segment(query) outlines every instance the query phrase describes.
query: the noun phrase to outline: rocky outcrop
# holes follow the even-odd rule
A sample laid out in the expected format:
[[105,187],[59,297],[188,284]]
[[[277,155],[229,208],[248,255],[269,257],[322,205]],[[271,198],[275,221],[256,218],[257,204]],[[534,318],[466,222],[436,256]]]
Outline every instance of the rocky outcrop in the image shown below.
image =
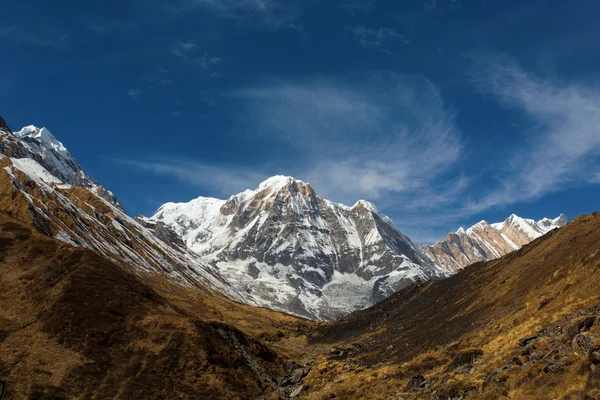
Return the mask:
[[12,133],[11,129],[9,127],[4,119],[0,116],[0,131],[3,131],[7,133]]
[[176,249],[186,249],[185,243],[179,235],[175,231],[165,224],[161,222],[155,222],[148,219],[140,215],[135,217],[135,221],[137,222],[154,234],[154,236],[170,246]]
[[568,222],[566,216],[562,215],[552,220],[545,218],[539,221],[521,218],[513,214],[505,222],[492,224],[482,221],[466,230],[462,228],[455,233],[450,233],[446,239],[431,246],[422,246],[422,250],[433,262],[447,273],[452,274],[469,265],[478,262],[492,260],[500,257],[518,249],[554,229],[562,227]]

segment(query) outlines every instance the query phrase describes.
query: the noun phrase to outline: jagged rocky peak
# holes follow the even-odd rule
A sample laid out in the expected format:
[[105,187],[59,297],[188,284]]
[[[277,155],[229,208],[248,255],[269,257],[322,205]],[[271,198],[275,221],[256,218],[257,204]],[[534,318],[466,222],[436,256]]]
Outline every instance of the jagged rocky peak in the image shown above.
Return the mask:
[[28,139],[32,139],[42,144],[44,148],[51,149],[59,153],[71,156],[70,154],[64,145],[54,137],[50,131],[46,127],[39,128],[35,126],[31,125],[23,128],[19,131],[13,133],[21,139],[27,140]]
[[[93,178],[87,175],[76,159],[72,156],[64,145],[46,128],[41,128],[31,125],[13,133],[9,130],[0,130],[7,134],[0,136],[0,153],[14,159],[31,159],[39,164],[62,183],[87,189],[121,209],[121,205],[113,193],[102,186]],[[5,127],[6,122],[2,120]]]
[[351,207],[331,202],[319,196],[308,183],[286,176],[276,176],[263,181],[255,190],[247,190],[224,200],[201,197],[188,203],[169,203],[162,206],[150,220],[164,223],[182,237],[188,247],[205,258],[242,292],[265,306],[313,318],[330,319],[373,304],[397,290],[414,282],[444,276],[412,241],[372,204],[361,200]]
[[7,133],[12,133],[11,129],[9,127],[4,119],[0,116],[0,131],[3,131]]
[[568,219],[565,214],[561,214],[560,216],[554,219],[544,218],[539,221],[538,220],[538,225],[551,229],[556,229],[557,227],[561,227],[565,226],[568,222]]
[[448,273],[454,273],[463,268],[476,262],[495,259],[518,249],[554,229],[562,227],[568,223],[567,217],[563,214],[554,219],[544,218],[538,221],[522,218],[513,214],[503,222],[491,224],[483,220],[466,230],[461,228],[455,233],[449,234],[446,239],[431,246],[422,246],[422,250],[438,266]]
[[289,176],[278,175],[270,178],[264,181],[254,190],[247,190],[241,193],[232,196],[221,206],[221,213],[225,215],[229,215],[233,214],[237,211],[239,206],[245,202],[251,197],[255,203],[273,196],[291,196],[299,198],[302,197],[310,202],[316,201],[316,194],[309,184]]

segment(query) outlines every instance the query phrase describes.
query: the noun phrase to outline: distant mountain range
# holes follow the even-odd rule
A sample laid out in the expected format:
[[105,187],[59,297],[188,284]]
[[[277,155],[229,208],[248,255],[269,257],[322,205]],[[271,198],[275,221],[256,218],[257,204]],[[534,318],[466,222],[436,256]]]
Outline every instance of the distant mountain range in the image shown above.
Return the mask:
[[313,319],[330,320],[373,305],[414,282],[442,279],[477,261],[494,259],[517,249],[555,228],[563,226],[567,221],[564,215],[552,220],[546,219],[536,222],[513,215],[501,224],[489,224],[483,221],[468,229],[451,234],[443,241],[430,246],[417,246],[371,203],[361,200],[351,207],[331,202],[319,196],[309,184],[289,177],[276,176],[265,181],[256,190],[248,190],[224,200],[200,197],[188,203],[166,203],[152,217],[129,218],[114,195],[86,174],[72,155],[47,129],[30,126],[13,133],[0,118],[0,167],[0,190],[3,195],[2,208],[21,220],[31,221],[39,231],[68,243],[87,248],[115,262],[174,278],[185,286],[202,285],[216,290],[237,301],[287,312]]
[[492,260],[500,257],[518,249],[554,229],[565,226],[568,222],[567,217],[563,214],[553,220],[546,218],[536,222],[530,219],[525,219],[513,214],[505,222],[490,224],[485,221],[481,221],[466,230],[462,228],[455,233],[450,233],[445,239],[431,246],[422,246],[422,250],[435,264],[449,274],[455,273],[467,266],[476,262]]

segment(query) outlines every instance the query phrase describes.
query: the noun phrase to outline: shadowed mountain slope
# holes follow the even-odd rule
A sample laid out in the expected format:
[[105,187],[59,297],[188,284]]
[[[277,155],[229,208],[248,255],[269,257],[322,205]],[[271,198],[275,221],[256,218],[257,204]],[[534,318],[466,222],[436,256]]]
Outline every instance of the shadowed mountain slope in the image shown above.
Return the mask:
[[267,338],[273,343],[304,327],[305,321],[266,310],[238,304],[221,296],[184,288],[158,275],[147,273],[135,275],[89,251],[43,236],[0,211],[0,380],[9,381],[9,399],[118,398],[279,398],[295,388],[280,386],[277,382],[288,373],[285,364],[289,346],[274,344],[267,347]]

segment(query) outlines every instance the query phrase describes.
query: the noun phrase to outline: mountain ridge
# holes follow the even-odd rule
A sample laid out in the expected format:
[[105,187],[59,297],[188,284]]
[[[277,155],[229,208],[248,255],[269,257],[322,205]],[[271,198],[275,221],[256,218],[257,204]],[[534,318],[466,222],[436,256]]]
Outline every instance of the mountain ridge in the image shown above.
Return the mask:
[[[131,218],[123,210],[115,196],[87,175],[61,142],[45,128],[29,126],[13,133],[3,120],[0,136],[1,165],[0,178],[13,199],[3,207],[36,224],[40,231],[66,242],[89,248],[115,262],[122,260],[139,268],[175,277],[184,285],[201,284],[222,292],[236,300],[313,319],[331,320],[375,304],[397,291],[416,282],[441,279],[451,275],[467,264],[450,267],[429,255],[427,247],[418,246],[372,203],[361,199],[351,207],[319,197],[310,184],[288,176],[277,175],[267,179],[256,188],[233,195],[225,200],[201,197],[186,203],[165,203],[150,219],[143,216]],[[549,230],[555,220],[544,219],[538,222],[542,227],[532,228],[528,221],[512,215],[513,220],[532,229]],[[492,249],[493,256],[498,256],[519,247],[513,243],[501,251]],[[515,235],[514,224],[506,224],[506,235]],[[528,238],[516,240],[520,245],[529,242]]]
[[[286,176],[275,176],[264,181],[254,190],[247,190],[224,200],[200,197],[187,203],[165,203],[149,220],[165,223],[181,236],[189,248],[206,258],[246,290],[262,292],[264,296],[295,313],[329,319],[374,303],[415,280],[438,279],[444,277],[429,261],[417,246],[371,203],[363,200],[350,207],[328,201],[322,198],[305,182]],[[355,298],[342,297],[350,295],[346,285],[353,290]]]
[[[299,268],[307,267],[326,272],[320,281],[307,275],[299,277],[314,285],[310,289],[320,297],[309,306],[317,305],[309,312],[325,319],[337,318],[353,308],[359,309],[382,300],[394,292],[414,282],[444,278],[475,262],[494,259],[513,251],[555,228],[563,226],[567,221],[564,214],[553,220],[545,218],[537,222],[512,215],[503,222],[491,225],[484,220],[466,230],[462,228],[447,237],[467,241],[459,254],[449,248],[453,241],[441,241],[432,246],[417,246],[397,228],[392,220],[380,212],[374,204],[361,199],[351,207],[321,198],[308,183],[289,176],[278,175],[267,179],[254,190],[249,189],[231,196],[227,200],[199,197],[186,203],[167,203],[161,206],[149,220],[164,223],[182,237],[188,248],[204,257],[218,269],[225,269],[229,280],[240,286],[240,291],[254,291],[257,281],[265,278],[264,270],[274,275],[288,268],[283,280],[280,275],[274,283],[279,291],[284,287],[299,289],[289,282],[298,279],[297,270],[289,270],[289,265],[301,264],[302,255],[292,252],[282,264],[272,253],[274,248],[281,252],[290,247],[318,247],[326,262],[335,266],[327,272],[328,265],[319,264],[319,260],[309,260]],[[359,218],[373,219],[375,229],[360,235],[353,221],[335,224],[337,230],[350,229],[357,244],[353,249],[364,269],[348,268],[340,261],[344,254],[336,258],[326,257],[334,252],[325,242],[332,229],[330,213],[341,221],[344,214],[357,214]],[[370,260],[364,257],[362,246],[372,241],[386,243],[373,257],[378,258],[389,249],[399,257],[408,255],[409,260],[421,266],[411,270],[401,263],[396,271],[368,265]],[[340,281],[339,286],[347,285],[362,298],[361,302],[332,315],[322,313],[320,308],[335,308],[335,304],[320,305],[319,301],[329,295],[326,290],[337,285],[336,280]],[[265,224],[271,214],[287,209],[293,218],[272,226]],[[286,231],[301,232],[313,229],[311,240],[299,242]],[[249,234],[268,240],[270,247],[246,238]],[[397,273],[405,277],[387,286],[386,278]],[[288,311],[306,316],[303,310],[298,310],[296,302]],[[279,299],[275,299],[278,309],[287,308]],[[345,305],[352,304],[353,300],[344,297],[342,301]],[[433,268],[421,274],[419,268]],[[299,297],[303,305],[306,300],[300,293]],[[341,297],[341,293],[334,292],[330,295]],[[314,238],[320,238],[318,245],[313,242]],[[284,240],[275,241],[277,234]],[[371,293],[364,289],[370,285]]]
[[522,218],[513,213],[503,222],[490,224],[484,220],[477,223],[467,229],[461,228],[453,233],[449,233],[445,239],[432,245],[422,245],[422,249],[429,258],[446,272],[452,274],[469,265],[478,262],[492,260],[517,250],[554,229],[565,226],[568,221],[566,216],[562,214],[554,219],[544,218],[538,221]]
[[11,131],[6,122],[0,123],[0,153],[15,159],[29,158],[36,161],[56,177],[65,183],[90,190],[122,210],[122,206],[112,192],[103,187],[93,178],[85,174],[82,167],[61,142],[56,139],[47,128],[38,128],[32,125],[26,127],[16,132]]

